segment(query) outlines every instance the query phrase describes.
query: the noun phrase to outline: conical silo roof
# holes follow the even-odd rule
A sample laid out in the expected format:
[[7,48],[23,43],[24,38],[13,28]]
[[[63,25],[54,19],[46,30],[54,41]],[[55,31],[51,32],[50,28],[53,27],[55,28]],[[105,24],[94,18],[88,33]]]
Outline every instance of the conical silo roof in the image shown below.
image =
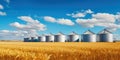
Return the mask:
[[90,30],[87,30],[87,31],[82,34],[96,34]]
[[55,34],[50,33],[48,34],[45,35],[47,36],[53,36]]
[[111,33],[109,34],[113,33],[109,31],[110,30],[105,29],[101,31],[97,34],[108,34]]
[[65,35],[61,32],[60,32],[56,35]]
[[37,37],[40,37],[47,36],[45,35],[47,34],[42,34]]
[[77,33],[73,31],[73,32],[70,33],[70,35],[79,35]]

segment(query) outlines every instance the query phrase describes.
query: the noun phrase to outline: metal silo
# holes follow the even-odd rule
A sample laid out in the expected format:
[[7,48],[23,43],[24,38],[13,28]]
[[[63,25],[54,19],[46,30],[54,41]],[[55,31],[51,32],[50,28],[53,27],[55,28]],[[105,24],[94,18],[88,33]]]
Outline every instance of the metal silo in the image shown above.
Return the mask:
[[38,42],[38,37],[34,37],[33,43],[34,42]]
[[65,42],[66,40],[66,36],[62,33],[60,32],[56,35],[54,35],[54,42]]
[[41,42],[46,42],[46,38],[45,35],[42,35],[38,37],[38,41]]
[[46,35],[46,42],[54,42],[54,35],[53,34],[50,34]]
[[24,42],[31,42],[31,38],[29,37],[25,38],[24,37]]
[[31,42],[35,42],[36,38],[37,37],[31,37]]
[[82,41],[85,42],[96,42],[96,36],[94,32],[93,34],[93,32],[89,30],[85,32],[82,36]]
[[24,38],[24,42],[29,42],[30,40],[30,38]]
[[104,30],[98,33],[99,37],[99,41],[102,42],[113,42],[113,34],[109,31],[106,29],[104,29]]
[[68,36],[69,42],[79,42],[79,35],[77,33],[73,32],[69,35]]

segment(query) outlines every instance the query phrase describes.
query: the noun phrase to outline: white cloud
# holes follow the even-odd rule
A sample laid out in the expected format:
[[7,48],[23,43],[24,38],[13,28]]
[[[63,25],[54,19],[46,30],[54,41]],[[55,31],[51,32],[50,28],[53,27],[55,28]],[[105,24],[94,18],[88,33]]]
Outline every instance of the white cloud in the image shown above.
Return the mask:
[[[4,12],[0,11],[0,16],[6,16],[7,15],[6,12]],[[3,5],[0,4],[0,10],[3,10],[4,9]]]
[[76,22],[82,26],[84,27],[88,27],[92,28],[96,26],[101,26],[106,28],[112,31],[114,31],[119,28],[120,28],[120,25],[118,24],[116,24],[116,15],[111,14],[107,13],[98,13],[96,14],[92,14],[92,18],[90,19],[77,19]]
[[0,30],[0,33],[8,33],[10,31],[8,30]]
[[50,16],[44,16],[44,20],[50,22],[56,22],[56,19]]
[[120,12],[118,12],[116,16],[115,14],[115,17],[119,24],[120,24]]
[[25,31],[16,31],[4,30],[0,30],[0,38],[4,40],[19,40],[17,39],[21,40],[25,37],[23,36],[27,36],[25,35],[29,32]]
[[6,12],[4,12],[0,11],[0,16],[6,16],[7,15]]
[[46,30],[46,26],[38,21],[39,20],[35,20],[28,16],[20,16],[22,17],[17,17],[20,19],[27,22],[25,23],[27,24],[21,24],[17,22],[15,22],[11,24],[10,25],[17,28],[17,29],[26,30],[35,30],[42,31]]
[[35,20],[28,16],[22,16],[18,17],[18,18],[26,22],[26,24],[20,24],[19,22],[15,22],[10,24],[11,26],[16,28],[18,30],[27,31],[29,36],[34,36],[38,35],[37,32],[38,31],[42,31],[46,30],[46,26],[38,21],[39,20]]
[[116,31],[119,27],[120,29],[120,25],[112,23],[110,24],[111,23],[107,24],[106,25],[107,29],[111,31]]
[[55,22],[59,24],[71,26],[75,25],[74,24],[74,22],[73,22],[69,19],[60,18],[58,19],[55,18],[50,16],[45,16],[44,19],[45,21],[52,22],[52,23]]
[[0,3],[0,9],[4,9],[4,8]]
[[70,21],[72,20],[61,18],[63,19],[58,19],[57,23],[65,25],[68,25],[73,26],[74,24],[74,22]]
[[103,20],[107,22],[115,22],[116,18],[115,20],[115,15],[107,13],[96,13],[98,14],[93,14],[92,17],[97,19],[98,20]]
[[95,13],[90,9],[89,9],[85,11],[86,15],[87,13],[90,14]]
[[39,21],[37,20],[35,20],[28,16],[21,16],[17,18],[20,19],[29,23],[39,23]]
[[[6,16],[7,15],[6,12],[4,12],[0,11],[0,16]],[[0,10],[4,9],[4,8],[0,3]]]
[[18,22],[13,22],[15,23],[11,23],[10,25],[16,27],[17,29],[21,29],[25,28],[26,25],[21,24]]
[[90,27],[90,28],[94,27],[95,23],[97,20],[95,19],[77,19],[76,22],[84,27]]
[[70,14],[65,14],[68,16],[70,16],[74,18],[79,18],[84,17],[88,14],[92,14],[94,12],[92,10],[88,9],[89,10],[85,10],[81,12],[78,12]]
[[80,12],[76,12],[78,13],[66,14],[68,16],[72,16],[70,17],[76,18],[85,17],[85,14]]

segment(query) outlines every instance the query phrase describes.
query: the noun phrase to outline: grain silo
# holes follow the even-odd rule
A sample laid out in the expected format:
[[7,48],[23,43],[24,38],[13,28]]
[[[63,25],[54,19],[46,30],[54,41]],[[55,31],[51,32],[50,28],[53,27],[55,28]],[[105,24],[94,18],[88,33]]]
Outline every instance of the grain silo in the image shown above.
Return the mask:
[[24,37],[24,42],[31,42],[31,38],[30,37],[26,37],[25,39]]
[[24,42],[29,42],[30,40],[30,38],[24,38]]
[[46,35],[46,42],[54,42],[54,35],[50,33],[51,34]]
[[38,37],[34,37],[33,43],[34,42],[38,42]]
[[40,42],[46,42],[46,38],[44,34],[40,36],[39,35],[38,40]]
[[93,31],[87,30],[89,31],[84,32],[84,34],[82,34],[82,41],[85,42],[96,42],[96,37],[95,33],[91,32]]
[[35,42],[36,38],[37,37],[31,37],[31,42]]
[[69,42],[79,42],[79,35],[77,33],[73,32],[72,33],[71,32],[69,36],[68,34],[68,38]]
[[54,35],[54,42],[65,42],[66,40],[66,36],[62,33],[60,32],[56,35]]
[[101,42],[113,42],[113,34],[111,32],[106,29],[104,29],[104,30],[98,33],[100,43]]

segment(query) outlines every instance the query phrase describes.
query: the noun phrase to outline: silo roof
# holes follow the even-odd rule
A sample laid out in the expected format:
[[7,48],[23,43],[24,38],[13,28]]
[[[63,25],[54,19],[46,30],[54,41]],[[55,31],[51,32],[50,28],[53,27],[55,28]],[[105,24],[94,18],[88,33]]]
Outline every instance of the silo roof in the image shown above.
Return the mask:
[[113,33],[111,32],[106,29],[103,30],[97,34],[102,34]]
[[73,32],[70,33],[70,35],[79,35],[77,33],[73,31]]
[[87,30],[87,31],[82,34],[95,34],[95,33],[89,30]]
[[56,35],[65,35],[61,32],[60,32]]
[[47,34],[46,36],[50,36],[55,34],[49,33],[51,34]]
[[37,37],[46,36],[46,34],[42,34]]

